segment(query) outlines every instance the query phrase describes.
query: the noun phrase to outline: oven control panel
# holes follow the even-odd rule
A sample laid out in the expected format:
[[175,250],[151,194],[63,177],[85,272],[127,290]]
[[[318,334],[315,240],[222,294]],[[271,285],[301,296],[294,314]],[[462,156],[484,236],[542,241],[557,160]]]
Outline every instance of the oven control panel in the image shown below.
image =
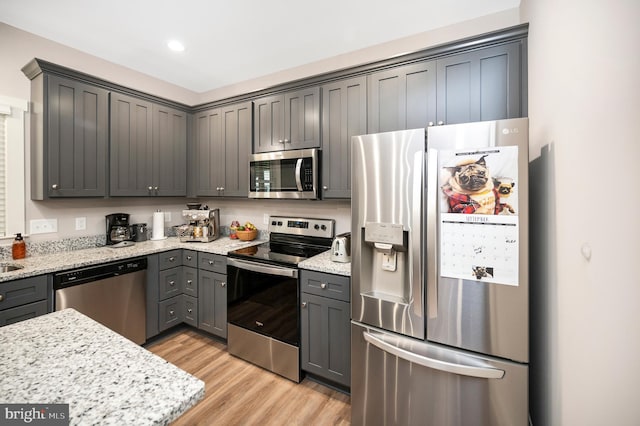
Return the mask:
[[271,216],[269,220],[269,231],[272,232],[285,234],[311,236],[326,238],[333,238],[334,236],[335,220],[331,219],[305,218],[275,216]]

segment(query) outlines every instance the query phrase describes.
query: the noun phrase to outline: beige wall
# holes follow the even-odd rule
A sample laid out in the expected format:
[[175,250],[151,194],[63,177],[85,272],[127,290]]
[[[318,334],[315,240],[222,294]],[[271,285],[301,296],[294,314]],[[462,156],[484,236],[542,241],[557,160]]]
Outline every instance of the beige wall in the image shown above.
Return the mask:
[[[552,179],[547,189],[553,200],[539,200],[549,208],[544,214],[555,233],[542,237],[546,241],[545,254],[557,257],[547,264],[546,279],[535,282],[546,295],[546,318],[531,329],[545,338],[544,344],[534,349],[541,361],[532,380],[539,385],[533,395],[540,410],[534,413],[534,425],[636,425],[640,416],[637,387],[640,376],[640,332],[640,279],[638,273],[640,225],[638,221],[640,169],[636,163],[640,155],[640,82],[639,27],[640,3],[635,0],[593,1],[561,0],[521,0],[522,20],[530,22],[529,43],[529,89],[530,143],[532,159],[538,156],[543,145],[552,144],[553,154],[548,165]],[[592,253],[589,261],[583,254],[583,249]],[[540,238],[532,228],[533,238]]]

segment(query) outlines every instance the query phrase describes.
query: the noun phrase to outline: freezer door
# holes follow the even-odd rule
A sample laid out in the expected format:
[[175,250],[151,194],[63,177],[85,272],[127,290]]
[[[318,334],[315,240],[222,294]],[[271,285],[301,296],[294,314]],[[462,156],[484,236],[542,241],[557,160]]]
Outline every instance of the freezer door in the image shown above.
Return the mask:
[[528,365],[521,364],[480,356],[464,351],[456,351],[441,346],[391,334],[380,330],[352,323],[352,378],[351,383],[352,425],[382,424],[386,425],[461,426],[501,426],[526,425],[528,417]]
[[[427,207],[426,224],[427,340],[455,347],[525,363],[529,362],[528,206],[528,120],[524,118],[433,127],[428,129],[427,142]],[[483,177],[486,181],[485,186],[476,190],[464,184]],[[476,162],[477,170],[464,167],[471,162]]]

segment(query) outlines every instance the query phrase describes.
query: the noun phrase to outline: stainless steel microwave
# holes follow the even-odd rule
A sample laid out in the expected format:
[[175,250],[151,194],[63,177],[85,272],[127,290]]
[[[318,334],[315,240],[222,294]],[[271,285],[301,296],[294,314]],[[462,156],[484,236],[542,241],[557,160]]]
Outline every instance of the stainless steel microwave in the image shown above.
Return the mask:
[[282,151],[254,154],[250,155],[249,198],[313,199],[318,199],[319,171],[319,150],[314,148],[288,151]]

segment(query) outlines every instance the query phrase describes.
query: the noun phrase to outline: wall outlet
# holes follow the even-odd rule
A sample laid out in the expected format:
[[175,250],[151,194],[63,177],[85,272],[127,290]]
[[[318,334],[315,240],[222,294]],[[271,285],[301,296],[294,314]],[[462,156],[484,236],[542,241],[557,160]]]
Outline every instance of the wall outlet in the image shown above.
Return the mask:
[[263,214],[263,223],[264,225],[268,225],[269,223],[269,214]]
[[75,218],[75,230],[85,230],[86,228],[86,217],[79,217]]
[[172,216],[171,217],[171,212],[164,212],[164,221],[167,222],[171,222]]
[[35,220],[30,220],[30,234],[34,234],[53,233],[57,232],[57,219],[37,219]]

